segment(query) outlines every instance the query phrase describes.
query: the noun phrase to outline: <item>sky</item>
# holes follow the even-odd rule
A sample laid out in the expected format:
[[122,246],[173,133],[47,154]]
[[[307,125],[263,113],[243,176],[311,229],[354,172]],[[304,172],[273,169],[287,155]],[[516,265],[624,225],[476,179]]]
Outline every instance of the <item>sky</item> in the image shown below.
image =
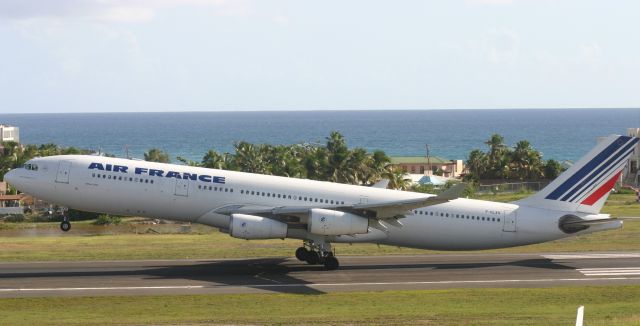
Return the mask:
[[555,108],[640,108],[640,1],[544,0],[351,0],[347,1],[255,0],[0,0],[0,113],[189,111],[300,110]]

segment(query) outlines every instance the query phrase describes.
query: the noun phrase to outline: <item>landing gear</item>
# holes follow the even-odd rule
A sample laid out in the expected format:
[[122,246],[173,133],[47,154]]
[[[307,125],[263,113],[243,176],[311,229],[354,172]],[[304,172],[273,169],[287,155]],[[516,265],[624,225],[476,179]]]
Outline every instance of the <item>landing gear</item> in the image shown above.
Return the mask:
[[60,229],[65,232],[67,232],[71,229],[71,225],[67,216],[65,216],[64,215],[63,220],[60,225]]
[[297,259],[301,261],[305,261],[311,265],[323,264],[327,270],[333,270],[338,269],[339,265],[338,259],[336,258],[331,250],[331,244],[323,241],[318,243],[313,241],[305,241],[304,246],[297,249],[295,253]]
[[307,248],[303,247],[299,247],[295,252],[295,255],[298,260],[302,261],[306,261],[308,256],[310,252]]
[[338,259],[333,256],[333,254],[331,254],[324,258],[324,265],[327,270],[335,270],[339,268],[339,263]]

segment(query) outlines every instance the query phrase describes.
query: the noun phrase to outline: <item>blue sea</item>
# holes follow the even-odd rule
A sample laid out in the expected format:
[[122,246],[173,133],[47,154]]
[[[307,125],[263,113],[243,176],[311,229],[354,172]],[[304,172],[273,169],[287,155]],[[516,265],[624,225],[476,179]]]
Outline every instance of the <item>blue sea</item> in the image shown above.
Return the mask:
[[331,131],[336,130],[344,135],[350,147],[363,147],[369,150],[380,149],[392,156],[425,155],[425,144],[429,145],[430,155],[453,159],[465,159],[472,149],[487,149],[484,143],[494,132],[503,135],[507,144],[513,145],[520,140],[527,139],[548,159],[575,161],[593,147],[597,137],[612,134],[626,134],[628,128],[640,127],[640,109],[516,109],[510,110],[439,110],[341,111],[217,112],[48,114],[0,114],[0,124],[8,124],[20,127],[21,142],[28,144],[54,143],[105,152],[125,157],[127,147],[132,157],[143,157],[143,153],[150,148],[161,148],[174,157],[179,156],[199,161],[207,150],[214,149],[223,152],[233,152],[233,143],[244,140],[254,143],[284,144],[303,143],[323,143]]

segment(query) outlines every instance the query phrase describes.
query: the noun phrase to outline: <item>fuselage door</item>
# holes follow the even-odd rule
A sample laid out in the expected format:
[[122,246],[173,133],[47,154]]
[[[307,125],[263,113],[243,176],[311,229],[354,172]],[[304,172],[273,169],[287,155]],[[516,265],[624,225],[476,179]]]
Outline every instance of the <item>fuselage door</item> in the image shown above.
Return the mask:
[[514,211],[505,211],[503,221],[504,221],[503,226],[503,231],[506,232],[516,232],[517,218],[517,210],[512,210]]
[[189,180],[181,179],[176,179],[175,191],[175,195],[178,196],[188,196],[189,192]]
[[69,178],[71,163],[70,161],[61,161],[60,160],[55,182],[60,183],[69,183]]

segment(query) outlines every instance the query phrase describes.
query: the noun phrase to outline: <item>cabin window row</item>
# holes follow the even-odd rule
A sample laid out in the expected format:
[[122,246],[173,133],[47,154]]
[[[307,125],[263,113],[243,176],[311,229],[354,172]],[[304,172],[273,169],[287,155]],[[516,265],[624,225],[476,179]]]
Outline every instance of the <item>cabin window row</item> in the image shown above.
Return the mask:
[[149,183],[153,184],[155,182],[151,179],[139,178],[118,176],[114,175],[97,173],[92,173],[92,177],[95,178],[118,181],[126,181],[140,183]]
[[198,185],[198,189],[204,190],[215,191],[225,192],[229,192],[233,193],[233,189],[232,188],[220,187],[216,186]]
[[277,198],[294,200],[312,202],[330,204],[340,204],[344,205],[344,201],[333,200],[327,199],[310,197],[306,196],[301,196],[286,194],[280,194],[267,192],[244,190],[240,190],[241,194],[259,196],[263,196]]
[[416,215],[423,215],[434,216],[449,217],[459,219],[475,220],[482,221],[496,222],[500,222],[501,220],[500,218],[490,217],[479,216],[471,215],[447,213],[441,212],[427,211],[423,211],[415,210],[414,213]]

